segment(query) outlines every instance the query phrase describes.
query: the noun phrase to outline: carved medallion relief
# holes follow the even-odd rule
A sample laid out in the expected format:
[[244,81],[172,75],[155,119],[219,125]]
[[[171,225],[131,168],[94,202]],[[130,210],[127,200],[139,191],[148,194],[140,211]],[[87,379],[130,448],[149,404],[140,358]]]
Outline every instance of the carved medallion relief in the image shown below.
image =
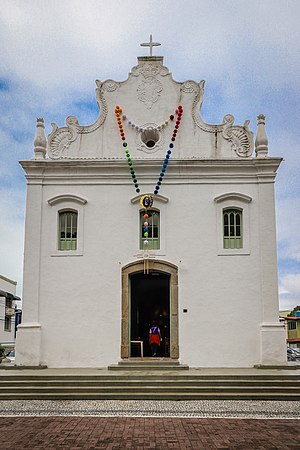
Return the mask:
[[153,76],[146,76],[148,77],[144,77],[144,79],[140,81],[138,85],[137,90],[138,99],[142,102],[144,102],[147,108],[151,109],[154,103],[158,100],[161,93],[163,89],[161,82],[158,80]]

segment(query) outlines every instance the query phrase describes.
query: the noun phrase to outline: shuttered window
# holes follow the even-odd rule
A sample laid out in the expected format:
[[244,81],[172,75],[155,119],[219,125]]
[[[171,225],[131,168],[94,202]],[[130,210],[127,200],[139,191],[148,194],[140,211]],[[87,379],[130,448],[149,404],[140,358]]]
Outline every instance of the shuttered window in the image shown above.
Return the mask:
[[58,249],[63,251],[70,250],[77,250],[77,233],[78,213],[74,211],[64,211],[59,213],[59,228],[58,245]]
[[236,209],[223,209],[223,243],[225,249],[239,249],[243,247],[242,232],[242,210]]

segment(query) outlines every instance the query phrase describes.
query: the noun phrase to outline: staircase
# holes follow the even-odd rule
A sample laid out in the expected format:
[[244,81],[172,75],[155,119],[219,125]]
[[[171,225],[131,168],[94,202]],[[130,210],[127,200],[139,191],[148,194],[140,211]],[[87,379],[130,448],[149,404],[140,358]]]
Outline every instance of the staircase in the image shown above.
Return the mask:
[[190,369],[186,366],[170,361],[132,362],[128,361],[113,365],[106,369],[87,369],[79,370],[73,369],[15,370],[2,370],[0,374],[0,400],[29,399],[43,400],[47,399],[74,400],[86,399],[113,400],[207,400],[212,399],[227,400],[300,400],[300,371],[245,369],[233,370],[223,369]]
[[178,371],[185,370],[189,370],[189,366],[184,364],[180,364],[179,361],[161,358],[146,358],[142,360],[140,359],[132,359],[119,361],[118,364],[115,364],[108,366],[108,370],[120,371],[134,371],[139,370],[144,372],[150,371],[154,371],[158,370],[160,371],[173,370]]

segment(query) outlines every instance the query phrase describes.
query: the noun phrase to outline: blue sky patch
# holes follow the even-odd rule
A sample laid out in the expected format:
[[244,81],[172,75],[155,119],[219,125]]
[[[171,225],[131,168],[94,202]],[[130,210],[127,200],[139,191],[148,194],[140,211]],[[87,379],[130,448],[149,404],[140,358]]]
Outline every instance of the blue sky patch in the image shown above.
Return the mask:
[[0,79],[0,91],[8,91],[9,89],[9,85],[8,81],[4,79]]

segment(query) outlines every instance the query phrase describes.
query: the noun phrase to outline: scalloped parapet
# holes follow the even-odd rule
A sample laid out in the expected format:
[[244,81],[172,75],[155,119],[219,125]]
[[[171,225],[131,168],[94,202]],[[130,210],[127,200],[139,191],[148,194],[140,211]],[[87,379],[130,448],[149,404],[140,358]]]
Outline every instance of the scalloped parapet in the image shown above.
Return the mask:
[[124,123],[124,130],[128,147],[133,158],[138,159],[163,159],[171,139],[173,127],[170,123],[169,118],[175,111],[178,106],[182,104],[184,112],[176,140],[172,157],[181,159],[202,158],[216,159],[229,158],[251,157],[253,150],[253,133],[248,129],[249,121],[245,121],[242,126],[234,124],[234,116],[227,114],[221,124],[215,125],[206,124],[200,116],[204,93],[204,80],[199,83],[190,80],[182,82],[174,81],[168,68],[163,65],[163,57],[157,56],[138,57],[138,64],[132,68],[126,81],[118,82],[110,79],[103,82],[96,80],[96,99],[100,110],[100,114],[94,124],[87,126],[81,126],[75,116],[69,116],[66,120],[66,126],[62,127],[52,124],[52,131],[48,138],[47,150],[49,159],[100,159],[125,158],[114,111],[116,105],[120,105],[127,119]]

